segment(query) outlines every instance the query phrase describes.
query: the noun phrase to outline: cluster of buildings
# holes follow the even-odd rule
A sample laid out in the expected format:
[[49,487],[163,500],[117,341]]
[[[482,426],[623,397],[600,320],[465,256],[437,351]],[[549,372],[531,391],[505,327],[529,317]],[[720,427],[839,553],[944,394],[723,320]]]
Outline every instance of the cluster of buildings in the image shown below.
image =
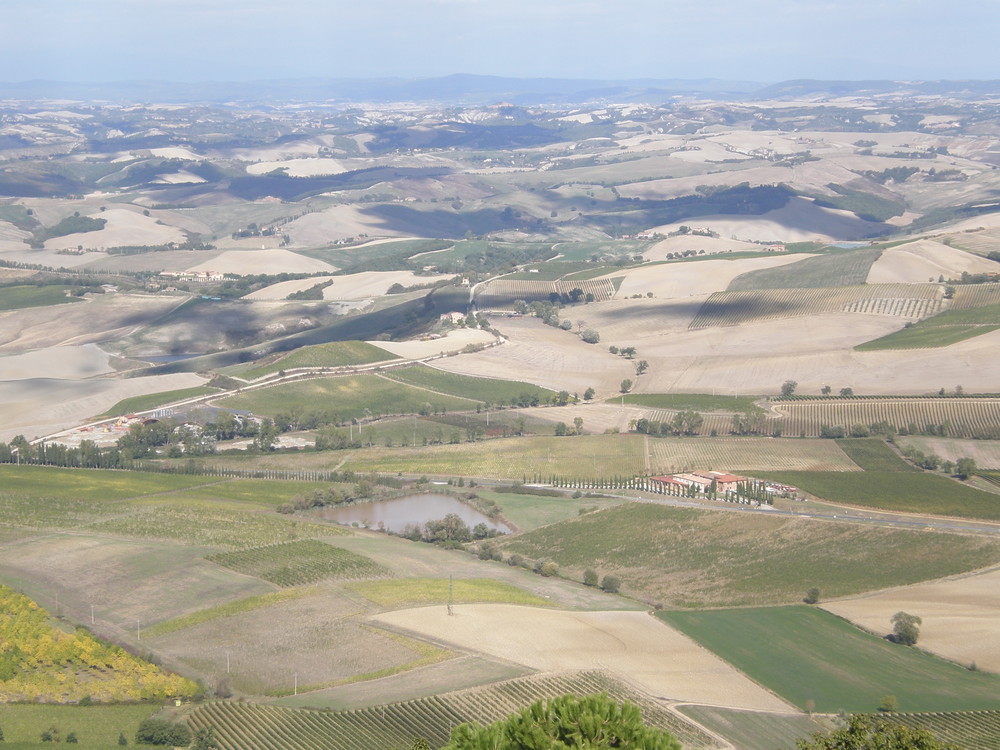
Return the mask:
[[713,471],[693,471],[662,476],[650,477],[648,481],[650,490],[661,494],[678,495],[701,494],[737,502],[771,502],[770,498],[776,495],[795,495],[797,488],[780,483],[735,475],[727,472]]

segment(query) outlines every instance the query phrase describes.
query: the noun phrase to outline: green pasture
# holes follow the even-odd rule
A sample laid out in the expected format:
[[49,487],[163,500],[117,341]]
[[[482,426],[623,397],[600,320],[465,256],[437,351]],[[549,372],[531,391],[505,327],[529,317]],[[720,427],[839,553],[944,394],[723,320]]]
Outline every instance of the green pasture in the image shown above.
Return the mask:
[[408,386],[373,374],[338,377],[318,378],[268,387],[225,398],[218,403],[228,408],[251,411],[256,414],[269,415],[319,410],[334,414],[341,420],[363,418],[369,415],[403,414],[439,410],[453,411],[474,408],[476,404],[469,400],[431,392]]
[[863,351],[894,349],[932,348],[942,347],[996,330],[1000,327],[1000,304],[990,304],[979,306],[948,310],[882,337],[856,346],[854,350]]
[[505,553],[518,553],[533,560],[552,559],[566,576],[579,578],[587,567],[619,576],[625,594],[673,607],[754,606],[798,602],[811,587],[819,587],[824,597],[841,596],[948,576],[1000,562],[1000,542],[951,534],[886,528],[756,513],[706,511],[642,503],[630,503],[543,527],[499,542]]
[[626,394],[622,397],[615,397],[608,400],[614,403],[622,402],[652,408],[671,410],[692,410],[702,412],[720,411],[727,412],[738,412],[755,411],[760,408],[754,403],[761,396],[736,396],[705,394],[662,394],[650,393],[648,394]]
[[[295,497],[306,494],[318,489],[326,489],[332,487],[349,486],[330,482],[315,482],[261,479],[241,479],[221,480],[205,477],[208,483],[204,486],[192,488],[170,498],[172,506],[176,498],[191,504],[199,504],[206,508],[216,508],[226,503],[238,510],[254,510],[263,509],[272,510],[285,503],[292,501]],[[155,502],[160,498],[150,498]]]
[[265,363],[252,363],[226,368],[225,373],[252,380],[283,370],[307,367],[335,367],[371,364],[395,359],[399,356],[364,341],[337,341],[328,343],[306,346],[295,350],[271,362]]
[[611,497],[591,498],[585,497],[575,498],[568,494],[552,497],[524,494],[495,492],[480,486],[473,490],[481,497],[493,501],[502,508],[502,513],[504,517],[522,531],[533,529],[577,517],[582,513],[621,505],[625,500]]
[[0,485],[5,493],[47,498],[61,498],[73,500],[103,501],[118,500],[164,492],[169,492],[197,486],[205,483],[205,477],[152,473],[60,468],[41,466],[0,465]]
[[168,391],[123,399],[117,403],[104,413],[104,416],[113,417],[142,412],[180,401],[220,392],[217,388],[205,386],[199,386],[190,388]]
[[381,472],[454,477],[479,477],[519,481],[537,476],[543,479],[550,476],[601,477],[642,474],[645,468],[645,437],[637,435],[586,435],[567,437],[533,437],[411,448],[377,448],[356,452],[347,457],[342,468],[358,472]]
[[546,402],[555,392],[532,384],[516,381],[475,377],[451,373],[423,365],[416,365],[411,367],[399,368],[383,373],[383,377],[408,385],[414,386],[465,399],[492,404],[508,403],[513,399],[520,401],[525,398],[537,397],[540,402]]
[[0,709],[0,726],[3,730],[3,748],[50,748],[54,746],[51,742],[40,742],[41,733],[56,727],[63,742],[70,732],[76,732],[79,750],[119,750],[118,739],[120,733],[124,734],[130,746],[134,745],[139,724],[158,710],[160,706],[148,704],[126,705],[95,705],[91,706],[36,704],[4,704]]
[[484,578],[463,579],[411,578],[392,579],[356,582],[346,586],[352,591],[382,607],[397,608],[404,606],[416,606],[426,604],[447,604],[450,600],[455,603],[504,603],[531,606],[552,606],[551,601],[499,580]]
[[884,440],[877,438],[853,438],[836,440],[838,446],[857,464],[865,471],[909,472],[913,473],[921,471],[899,456]]
[[[818,712],[873,712],[884,695],[895,695],[902,711],[955,711],[1000,708],[1000,676],[966,669],[913,648],[893,644],[878,636],[866,633],[847,622],[824,611],[804,606],[695,612],[659,612],[658,616],[802,710],[812,701]],[[891,632],[891,623],[886,622],[886,632]]]
[[784,266],[747,272],[736,277],[730,284],[727,291],[738,291],[772,289],[794,289],[852,286],[866,283],[869,270],[882,253],[881,248],[860,248],[853,251],[824,254],[804,259]]
[[921,472],[913,473],[898,471],[866,471],[859,473],[809,472],[769,472],[767,478],[794,486],[825,500],[878,509],[969,518],[1000,519],[1000,495],[984,492],[943,476]]
[[84,301],[80,298],[66,295],[63,286],[41,286],[26,285],[22,286],[12,286],[0,288],[0,311],[12,310],[36,307],[57,305]]

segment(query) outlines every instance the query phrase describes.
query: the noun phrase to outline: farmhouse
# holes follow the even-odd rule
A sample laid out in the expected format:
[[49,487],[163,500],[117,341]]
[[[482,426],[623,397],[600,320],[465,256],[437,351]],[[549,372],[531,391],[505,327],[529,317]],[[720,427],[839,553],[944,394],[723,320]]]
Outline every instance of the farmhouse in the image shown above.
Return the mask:
[[696,471],[688,473],[680,473],[667,476],[651,477],[650,481],[668,487],[688,488],[693,487],[699,492],[706,493],[710,490],[714,481],[716,491],[721,495],[736,494],[740,484],[751,481],[746,478],[724,472],[714,471]]

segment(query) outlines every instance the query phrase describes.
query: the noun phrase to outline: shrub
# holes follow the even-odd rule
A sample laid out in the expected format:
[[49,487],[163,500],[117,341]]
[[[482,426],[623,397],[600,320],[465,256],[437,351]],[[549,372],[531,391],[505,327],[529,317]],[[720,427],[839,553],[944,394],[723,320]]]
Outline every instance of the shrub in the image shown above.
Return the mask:
[[554,577],[558,572],[558,566],[555,562],[547,561],[540,565],[538,571],[541,576],[546,577]]
[[592,569],[585,569],[584,574],[583,581],[586,586],[596,587],[598,584],[598,576],[597,572]]
[[620,581],[618,577],[610,574],[604,576],[601,582],[600,586],[602,590],[608,593],[618,593],[620,589]]
[[153,718],[148,718],[141,723],[136,734],[136,744],[163,745],[178,747],[185,747],[190,744],[192,737],[189,728],[185,725]]
[[806,595],[803,600],[806,604],[815,604],[819,601],[820,597],[820,590],[814,587],[809,589]]

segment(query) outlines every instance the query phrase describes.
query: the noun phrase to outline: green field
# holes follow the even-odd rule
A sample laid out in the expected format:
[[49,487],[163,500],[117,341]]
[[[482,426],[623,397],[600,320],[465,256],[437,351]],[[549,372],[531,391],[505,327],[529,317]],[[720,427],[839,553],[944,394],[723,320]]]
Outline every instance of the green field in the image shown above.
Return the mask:
[[618,475],[635,476],[645,471],[645,437],[636,435],[585,435],[570,437],[530,437],[415,448],[375,448],[354,453],[347,458],[343,468],[357,472],[378,472],[491,478],[518,481],[540,476],[604,477]]
[[877,438],[855,438],[851,439],[840,439],[836,441],[842,450],[859,466],[866,471],[876,471],[919,472],[920,470],[899,456],[884,440]]
[[32,466],[0,465],[0,485],[5,493],[30,495],[36,497],[99,501],[119,500],[163,492],[175,491],[206,484],[205,477],[136,472],[129,472]]
[[662,612],[657,615],[799,708],[805,709],[811,700],[819,712],[873,712],[884,695],[895,695],[903,711],[956,711],[1000,708],[1000,676],[970,670],[909,647],[900,646],[859,630],[849,623],[819,609],[797,606],[791,607],[690,612]]
[[981,491],[942,476],[923,472],[913,473],[898,471],[867,471],[862,473],[809,472],[769,472],[767,478],[795,486],[822,499],[865,507],[904,512],[923,513],[967,518],[1000,519],[1000,495]]
[[308,346],[297,349],[271,362],[263,364],[254,363],[226,368],[224,373],[252,380],[284,370],[307,367],[334,367],[369,364],[398,359],[398,356],[378,347],[363,341],[338,341],[328,343]]
[[996,330],[1000,327],[1000,304],[990,304],[980,306],[948,310],[882,337],[856,346],[854,350],[861,351],[900,349],[931,348],[942,347]]
[[75,732],[79,741],[75,746],[81,750],[119,750],[118,739],[120,733],[124,734],[130,746],[134,745],[135,735],[140,723],[158,710],[159,706],[149,704],[104,706],[74,706],[18,704],[5,704],[0,710],[0,726],[3,730],[5,748],[52,748],[53,744],[40,742],[41,733],[54,727],[58,728],[62,739],[70,732]]
[[621,402],[654,408],[673,410],[692,410],[702,412],[716,411],[731,412],[755,411],[760,408],[753,402],[762,397],[756,396],[731,396],[708,394],[627,394],[622,397],[616,397],[608,400],[617,403]]
[[144,395],[125,399],[117,403],[104,413],[104,416],[113,417],[142,412],[184,400],[218,393],[219,389],[206,386],[195,387]]
[[268,415],[321,411],[334,416],[339,421],[364,418],[368,415],[379,416],[394,414],[410,414],[422,411],[452,411],[474,409],[476,404],[472,401],[442,394],[437,394],[392,381],[373,374],[320,378],[268,387],[223,399],[219,403],[227,408],[252,411],[256,414]]
[[838,287],[865,284],[871,266],[881,255],[882,250],[875,248],[861,248],[855,250],[826,253],[774,268],[752,271],[736,277],[729,285],[728,291],[739,291],[769,289]]
[[508,583],[492,579],[456,579],[452,580],[423,578],[398,578],[376,581],[366,581],[349,584],[349,589],[380,606],[397,608],[433,604],[445,604],[450,600],[455,603],[505,603],[529,606],[552,606],[549,600],[527,592]]
[[63,286],[12,286],[0,288],[0,311],[21,309],[34,307],[49,306],[83,301],[80,297],[66,296]]
[[257,577],[283,587],[295,586],[326,579],[351,579],[384,576],[390,572],[369,558],[316,540],[300,540],[216,554],[205,557],[210,561],[244,574]]
[[513,401],[517,404],[528,404],[534,398],[543,403],[547,402],[556,392],[532,384],[515,381],[474,377],[451,373],[422,365],[395,369],[384,373],[384,377],[409,385],[415,386],[433,391],[483,403],[498,404],[507,404]]
[[586,497],[574,498],[567,494],[557,497],[545,497],[537,495],[495,492],[481,486],[474,490],[479,496],[493,501],[502,508],[503,517],[515,525],[519,531],[524,531],[577,517],[584,511],[607,508],[622,504],[625,500],[617,498],[590,498]]
[[883,528],[754,513],[706,511],[640,503],[631,503],[537,529],[499,542],[504,552],[520,554],[533,560],[550,559],[558,563],[563,574],[579,580],[586,567],[619,576],[625,594],[669,607],[692,607],[765,605],[800,601],[810,587],[819,587],[826,598],[933,579],[975,569],[1000,561],[1000,542],[951,534]]

